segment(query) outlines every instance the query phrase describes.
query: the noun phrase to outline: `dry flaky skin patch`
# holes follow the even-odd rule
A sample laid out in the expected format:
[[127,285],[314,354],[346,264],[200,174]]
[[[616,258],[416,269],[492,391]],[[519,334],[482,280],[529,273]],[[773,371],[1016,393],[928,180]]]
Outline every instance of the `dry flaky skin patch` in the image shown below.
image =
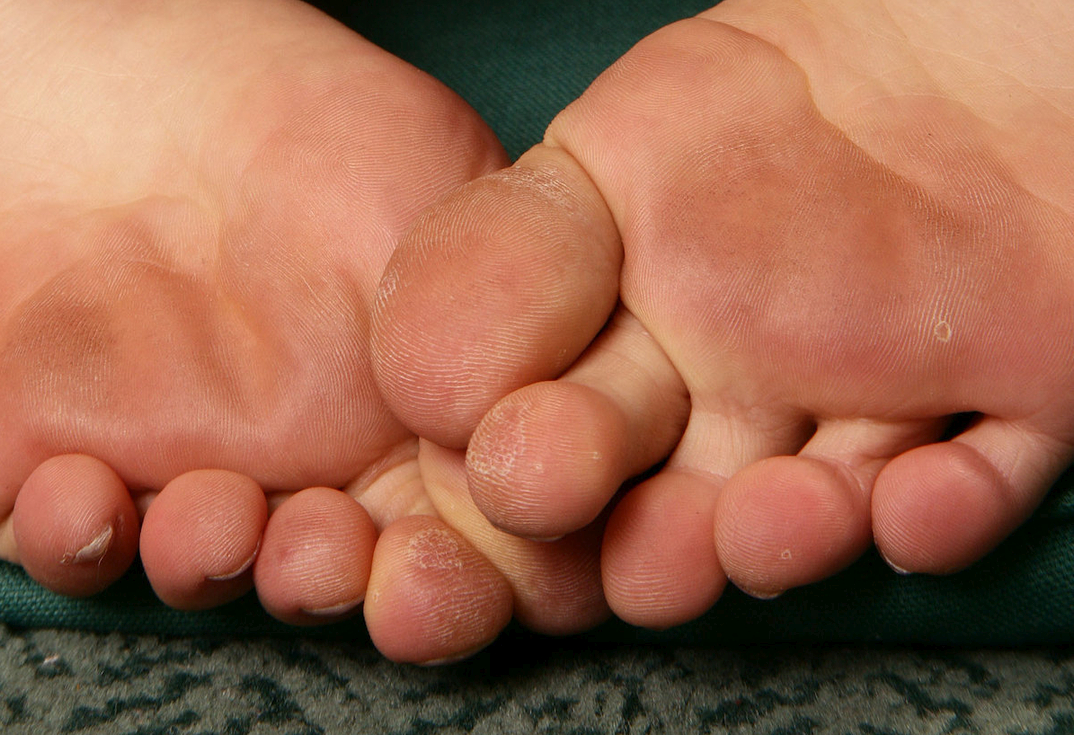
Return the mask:
[[81,548],[74,552],[69,552],[64,555],[61,561],[62,564],[74,564],[97,561],[104,557],[110,547],[115,532],[113,527],[110,523],[104,527],[91,541]]
[[408,551],[416,565],[422,569],[462,570],[464,566],[462,555],[462,550],[456,538],[446,530],[435,528],[420,531],[410,538],[407,545]]

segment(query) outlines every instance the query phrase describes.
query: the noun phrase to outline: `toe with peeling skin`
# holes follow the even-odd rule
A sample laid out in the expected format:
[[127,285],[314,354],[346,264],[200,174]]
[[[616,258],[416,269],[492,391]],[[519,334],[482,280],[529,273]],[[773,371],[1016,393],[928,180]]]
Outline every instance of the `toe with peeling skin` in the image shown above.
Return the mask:
[[108,465],[88,455],[59,455],[40,464],[24,482],[16,498],[11,517],[12,532],[22,566],[32,578],[53,592],[78,597],[96,594],[120,578],[137,556],[139,520],[137,510],[124,482]]
[[111,547],[115,532],[112,525],[108,524],[87,544],[74,552],[66,552],[61,559],[61,564],[67,565],[98,562],[105,556]]

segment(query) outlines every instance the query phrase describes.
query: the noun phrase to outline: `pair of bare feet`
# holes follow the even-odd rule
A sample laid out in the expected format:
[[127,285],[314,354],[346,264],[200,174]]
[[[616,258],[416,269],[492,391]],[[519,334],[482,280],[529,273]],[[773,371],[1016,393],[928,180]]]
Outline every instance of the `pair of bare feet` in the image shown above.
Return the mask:
[[[549,634],[582,631],[612,612],[653,628],[685,622],[713,605],[728,581],[763,597],[834,574],[874,543],[896,569],[944,574],[978,560],[1027,516],[1074,454],[1074,100],[1074,12],[1060,0],[967,10],[959,3],[732,0],[644,39],[551,124],[545,140],[512,166],[477,115],[441,85],[298,1],[221,3],[0,3],[0,47],[13,74],[0,81],[2,141],[0,315],[0,555],[59,593],[93,594],[119,577],[138,553],[162,601],[188,610],[215,606],[255,589],[268,612],[296,625],[336,620],[362,609],[374,643],[394,660],[429,661],[460,657],[490,642],[511,617]],[[663,462],[659,472],[615,498],[623,482]],[[946,435],[953,415],[974,413],[968,427]]]

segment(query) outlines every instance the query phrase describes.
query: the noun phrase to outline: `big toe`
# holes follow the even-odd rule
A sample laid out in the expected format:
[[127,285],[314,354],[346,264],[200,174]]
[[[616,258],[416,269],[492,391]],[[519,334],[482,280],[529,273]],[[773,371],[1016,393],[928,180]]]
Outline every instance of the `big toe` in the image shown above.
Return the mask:
[[557,376],[579,355],[609,317],[618,298],[618,279],[622,253],[617,229],[598,191],[578,164],[561,149],[540,145],[528,152],[512,167],[469,183],[419,219],[391,259],[380,284],[373,317],[372,346],[375,373],[388,404],[411,430],[444,446],[463,447],[479,421],[496,401],[521,386]]
[[604,621],[608,614],[601,587],[599,567],[600,523],[551,543],[518,538],[493,527],[474,505],[467,489],[464,453],[423,442],[421,452],[421,472],[430,505],[426,514],[404,516],[388,524],[377,543],[364,611],[371,638],[380,651],[394,660],[425,663],[458,659],[470,655],[496,638],[513,615],[520,623],[539,632],[555,635],[578,633]]

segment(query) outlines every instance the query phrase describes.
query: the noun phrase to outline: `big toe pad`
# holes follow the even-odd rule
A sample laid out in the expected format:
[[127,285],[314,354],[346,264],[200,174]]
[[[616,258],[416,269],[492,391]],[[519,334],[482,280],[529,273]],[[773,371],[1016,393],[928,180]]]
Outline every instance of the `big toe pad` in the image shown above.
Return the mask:
[[220,470],[199,470],[182,475],[166,485],[149,506],[142,524],[140,552],[146,574],[157,596],[168,605],[181,609],[207,609],[230,601],[249,591],[253,586],[252,569],[268,516],[265,495],[258,484],[247,476]]
[[138,552],[138,515],[126,486],[113,470],[99,460],[83,455],[65,455],[50,459],[38,466],[24,484],[17,497],[13,513],[13,529],[20,561],[28,574],[48,589],[68,596],[85,596],[101,591],[114,582],[127,570]]
[[266,610],[280,621],[296,625],[314,625],[337,621],[354,613],[365,596],[377,532],[367,512],[350,496],[337,490],[322,487],[304,490],[291,497],[273,512],[265,529],[262,546],[254,567],[254,579],[259,599]]
[[559,375],[596,335],[616,304],[622,252],[617,230],[597,190],[572,158],[559,149],[539,145],[521,158],[513,167],[467,184],[420,219],[392,256],[380,285],[374,311],[372,341],[375,373],[388,404],[411,430],[444,446],[463,447],[488,408],[515,388]]
[[382,533],[376,548],[365,611],[365,617],[372,641],[385,656],[397,662],[428,663],[464,658],[491,643],[511,619],[513,606],[511,588],[499,571],[463,538],[439,520],[424,516],[410,516],[395,522]]

